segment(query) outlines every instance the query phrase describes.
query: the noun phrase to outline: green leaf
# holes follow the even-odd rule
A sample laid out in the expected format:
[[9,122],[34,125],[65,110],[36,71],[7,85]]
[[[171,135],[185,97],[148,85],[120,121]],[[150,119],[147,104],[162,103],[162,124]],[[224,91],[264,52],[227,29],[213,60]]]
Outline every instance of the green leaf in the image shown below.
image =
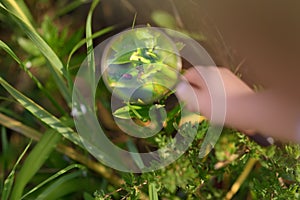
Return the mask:
[[81,184],[82,184],[82,180],[78,178],[82,175],[82,171],[76,171],[63,176],[59,178],[55,181],[40,194],[36,199],[41,200],[46,200],[44,199],[50,200],[54,200],[59,199],[65,195],[79,190],[79,189],[83,187]]
[[86,44],[87,40],[91,40],[101,36],[113,30],[114,28],[114,26],[109,26],[111,27],[108,27],[96,32],[90,37],[83,39],[76,44],[73,48],[68,57],[67,64],[67,69],[68,69],[70,65],[70,61],[75,52],[81,47],[85,44]]
[[2,193],[1,199],[3,200],[7,200],[8,199],[14,182],[15,176],[15,171],[17,166],[20,162],[29,148],[31,144],[31,140],[28,145],[26,147],[22,153],[19,157],[12,170],[8,176],[5,180],[4,183],[4,187]]
[[[91,39],[92,35],[92,17],[94,10],[98,4],[99,2],[99,0],[94,0],[89,11],[86,23],[86,36],[87,54],[87,61],[89,72],[89,76],[91,91],[95,91],[96,84],[95,81],[95,76],[96,72],[95,67],[95,61],[93,45],[93,40]],[[95,103],[93,98],[93,100],[92,105],[96,104]],[[88,38],[90,39],[87,39]]]
[[135,52],[133,51],[128,51],[130,52],[126,52],[126,53],[121,55],[117,54],[116,53],[115,58],[108,62],[110,64],[124,64],[131,63],[131,60],[130,59],[132,55]]
[[149,183],[148,187],[149,199],[152,200],[158,200],[158,195],[156,185],[155,183]]
[[41,139],[30,153],[23,164],[21,169],[17,176],[15,184],[12,193],[11,199],[14,200],[19,200],[21,197],[24,189],[27,184],[30,180],[40,168],[46,160],[57,144],[61,139],[61,135],[52,130],[48,131],[43,135]]
[[82,145],[77,134],[70,128],[64,125],[59,119],[54,116],[37,104],[14,88],[9,84],[2,78],[0,76],[0,83],[14,98],[30,112],[40,120],[42,121],[53,129],[60,133],[62,136],[68,139],[75,144],[79,146],[83,146]]
[[49,66],[49,70],[50,70],[61,92],[61,93],[69,105],[71,102],[71,93],[69,89],[68,89],[64,80],[62,76],[63,74],[66,78],[68,76],[67,75],[62,63],[55,53],[36,31],[31,24],[24,15],[25,15],[23,11],[18,7],[16,2],[13,0],[9,0],[12,6],[11,10],[7,9],[1,2],[0,5],[0,10],[1,10],[7,15],[11,16],[14,20],[26,34],[32,41],[35,46],[40,50],[42,54],[46,57],[50,64]]
[[39,189],[46,184],[50,182],[58,177],[75,168],[78,168],[82,170],[87,169],[82,165],[77,164],[73,164],[59,171],[53,175],[48,178],[44,181],[36,186],[20,198],[23,199],[30,194]]
[[122,119],[131,119],[131,116],[129,112],[130,112],[130,108],[127,104],[126,106],[120,108],[116,110],[113,114],[115,117]]
[[139,169],[143,169],[145,166],[143,161],[136,146],[132,141],[132,140],[129,139],[126,144],[127,144],[128,149],[129,151],[134,153],[135,154],[131,154],[131,156],[139,168]]
[[44,87],[40,81],[29,71],[23,63],[18,57],[7,44],[0,40],[0,48],[1,48],[9,54],[20,66],[27,74],[36,84],[39,89],[44,93],[55,107],[63,114],[66,112],[61,108],[61,107],[53,98],[49,93]]
[[152,20],[159,26],[172,29],[176,29],[176,22],[173,16],[168,13],[164,11],[161,11],[157,10],[159,11],[154,11],[151,16]]
[[57,8],[58,10],[56,13],[56,17],[58,17],[66,14],[74,10],[78,7],[84,4],[90,3],[90,0],[75,0],[71,1],[67,5],[60,7],[62,8]]
[[[77,50],[85,44],[86,44],[87,40],[91,40],[101,36],[113,30],[114,28],[114,26],[110,26],[110,27],[105,28],[95,33],[90,37],[83,39],[76,44],[71,51],[68,57],[67,63],[66,66],[67,71],[71,70],[70,69],[70,62],[72,57]],[[73,86],[73,81],[67,72],[68,76],[67,78],[69,86],[72,88]]]
[[26,6],[22,0],[19,0],[18,2],[15,0],[2,0],[0,4],[0,7],[4,7],[3,4],[5,5],[8,10],[10,10],[11,14],[18,16],[23,20],[23,22],[31,28],[33,28],[32,23],[32,18],[30,14],[29,10]]
[[35,46],[34,45],[31,40],[24,38],[21,37],[20,39],[19,37],[17,41],[18,43],[22,48],[24,50],[29,54],[33,56],[40,56],[41,54],[41,53],[37,47]]
[[130,61],[138,61],[146,64],[150,64],[151,62],[152,61],[148,59],[143,57],[143,55],[142,55],[137,51],[138,52],[133,52],[131,56],[130,57]]
[[[1,137],[2,153],[3,157],[6,157],[6,155],[8,148],[9,144],[7,134],[6,128],[3,125],[1,128]],[[3,164],[4,170],[6,166],[5,166],[6,164],[5,162]],[[4,159],[5,161],[6,159],[6,158]]]

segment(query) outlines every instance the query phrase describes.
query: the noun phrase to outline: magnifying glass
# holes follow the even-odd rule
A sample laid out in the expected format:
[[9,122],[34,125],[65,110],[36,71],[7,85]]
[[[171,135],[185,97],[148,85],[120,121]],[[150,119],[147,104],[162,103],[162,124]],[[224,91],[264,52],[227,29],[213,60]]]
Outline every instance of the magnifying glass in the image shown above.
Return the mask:
[[178,74],[182,67],[181,58],[176,44],[162,31],[154,27],[140,27],[121,32],[113,37],[107,44],[103,52],[101,63],[101,67],[104,82],[108,89],[123,100],[137,104],[150,104],[162,98],[169,92],[170,88],[174,88],[179,79]]

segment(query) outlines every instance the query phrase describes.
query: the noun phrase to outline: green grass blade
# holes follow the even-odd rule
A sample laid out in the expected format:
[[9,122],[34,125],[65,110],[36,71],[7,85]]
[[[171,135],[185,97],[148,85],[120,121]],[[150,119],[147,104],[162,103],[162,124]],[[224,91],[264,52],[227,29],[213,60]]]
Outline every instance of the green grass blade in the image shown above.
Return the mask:
[[77,145],[82,146],[78,136],[72,129],[64,125],[59,119],[54,116],[37,104],[14,88],[9,84],[2,78],[0,76],[0,84],[25,108],[40,120],[58,132],[64,137],[68,139],[72,142]]
[[6,164],[7,161],[6,158],[7,160],[7,156],[6,154],[8,150],[9,142],[8,140],[6,128],[3,125],[1,128],[1,139],[2,153],[4,160],[4,162],[2,164],[3,170],[5,170],[7,166],[7,162]]
[[[7,9],[4,5],[0,3],[0,9],[7,15],[8,15],[14,19],[14,20],[32,41],[46,58],[49,62],[50,63],[49,68],[53,75],[59,88],[61,93],[69,105],[70,105],[71,101],[71,93],[66,84],[63,78],[63,76],[67,77],[67,74],[65,69],[64,68],[62,63],[56,54],[42,38],[28,21],[24,21],[26,18],[23,19],[22,16],[25,15],[20,8],[14,7],[16,11],[12,11]],[[9,0],[10,2],[14,2],[13,0]],[[15,3],[11,5],[15,6]]]
[[145,167],[142,159],[140,155],[138,154],[139,152],[132,140],[128,140],[128,142],[126,142],[126,144],[128,148],[129,151],[137,154],[131,154],[132,157],[135,162],[140,169],[143,169]]
[[10,10],[12,14],[20,17],[25,24],[31,28],[33,28],[31,21],[32,18],[30,14],[28,9],[24,3],[20,2],[20,0],[2,0],[1,3],[2,1],[1,7],[5,7],[2,5],[4,4],[6,8]]
[[1,113],[0,114],[0,124],[5,127],[14,131],[20,133],[24,136],[26,137],[34,140],[37,141],[41,138],[41,134],[37,131],[36,130],[29,127],[25,125],[19,121],[16,120],[6,116]]
[[[77,50],[85,44],[86,44],[87,40],[91,40],[101,36],[111,31],[115,28],[114,26],[110,26],[110,27],[105,28],[95,33],[89,38],[83,39],[76,44],[73,48],[68,57],[66,67],[67,71],[71,70],[70,69],[70,62],[72,57]],[[70,87],[73,85],[73,81],[69,76],[68,78],[68,83]]]
[[63,196],[74,191],[78,190],[77,186],[82,187],[81,183],[77,181],[78,177],[82,175],[82,171],[76,171],[63,176],[59,178],[41,193],[36,199],[39,200],[46,200],[44,199],[50,200],[54,200],[58,199]]
[[30,12],[30,11],[27,6],[25,2],[23,1],[25,0],[15,0],[15,1],[20,9],[22,10],[26,17],[28,21],[32,24],[33,24],[35,23],[32,15]]
[[30,153],[23,164],[21,169],[16,178],[15,184],[12,191],[11,199],[14,200],[20,200],[21,197],[24,189],[27,184],[40,168],[43,164],[48,158],[50,154],[54,149],[59,141],[61,140],[61,135],[56,132],[52,130],[51,131],[47,131],[42,137],[41,139]]
[[57,12],[56,17],[58,17],[66,14],[72,11],[78,7],[84,4],[90,3],[92,1],[90,0],[74,0],[70,2],[70,3],[59,10]]
[[75,52],[81,47],[85,44],[86,44],[87,40],[91,40],[101,36],[111,31],[115,28],[114,26],[110,26],[108,27],[107,27],[101,30],[94,33],[93,34],[91,37],[83,39],[76,44],[73,48],[68,57],[67,64],[67,68],[69,67],[70,63],[70,61]]
[[[91,91],[95,91],[95,62],[93,44],[93,40],[91,39],[86,39],[87,49],[87,61],[89,70],[89,74]],[[92,4],[87,17],[86,26],[86,38],[91,38],[92,34],[92,17],[94,10],[98,4],[99,2],[99,0],[94,0]],[[92,105],[94,105],[94,102],[92,102]]]
[[65,112],[62,108],[53,98],[49,93],[44,87],[40,81],[26,68],[23,63],[18,57],[12,50],[8,45],[1,40],[0,41],[0,48],[1,48],[9,54],[20,66],[28,75],[36,84],[39,89],[43,92],[55,107],[59,110],[61,114],[65,114]]
[[14,53],[8,45],[1,40],[0,41],[0,47],[10,55],[17,63],[21,65],[22,63],[15,53]]
[[59,171],[41,183],[32,189],[20,198],[23,199],[35,191],[39,189],[46,184],[50,182],[58,177],[71,170],[75,168],[78,168],[82,170],[87,169],[82,165],[77,164],[73,164]]
[[4,185],[1,197],[2,200],[6,200],[8,199],[14,182],[15,174],[16,167],[17,167],[21,160],[22,159],[29,148],[31,144],[31,140],[28,145],[26,147],[22,153],[19,157],[13,168],[8,176],[4,182]]
[[156,187],[156,184],[154,183],[149,183],[148,189],[149,195],[149,199],[152,200],[158,200],[158,195]]

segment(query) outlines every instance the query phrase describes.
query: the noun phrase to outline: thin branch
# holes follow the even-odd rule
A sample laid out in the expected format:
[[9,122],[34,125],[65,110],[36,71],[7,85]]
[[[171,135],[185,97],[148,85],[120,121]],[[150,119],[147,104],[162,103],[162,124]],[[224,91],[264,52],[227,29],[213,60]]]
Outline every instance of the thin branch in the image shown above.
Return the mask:
[[250,158],[246,164],[246,165],[243,171],[240,175],[236,181],[232,186],[230,191],[226,194],[225,200],[231,200],[232,198],[237,192],[241,186],[248,176],[256,162],[257,162],[257,159],[253,158]]

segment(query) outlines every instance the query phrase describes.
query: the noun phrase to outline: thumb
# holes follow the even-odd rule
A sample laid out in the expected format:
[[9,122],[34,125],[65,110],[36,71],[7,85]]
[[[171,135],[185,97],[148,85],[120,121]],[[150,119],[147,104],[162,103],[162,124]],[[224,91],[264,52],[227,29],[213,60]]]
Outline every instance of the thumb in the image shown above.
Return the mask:
[[191,111],[196,112],[200,112],[198,98],[197,93],[199,92],[195,91],[198,89],[193,88],[187,81],[183,80],[177,85],[176,90],[176,95],[179,100],[184,102],[186,104],[186,108]]

